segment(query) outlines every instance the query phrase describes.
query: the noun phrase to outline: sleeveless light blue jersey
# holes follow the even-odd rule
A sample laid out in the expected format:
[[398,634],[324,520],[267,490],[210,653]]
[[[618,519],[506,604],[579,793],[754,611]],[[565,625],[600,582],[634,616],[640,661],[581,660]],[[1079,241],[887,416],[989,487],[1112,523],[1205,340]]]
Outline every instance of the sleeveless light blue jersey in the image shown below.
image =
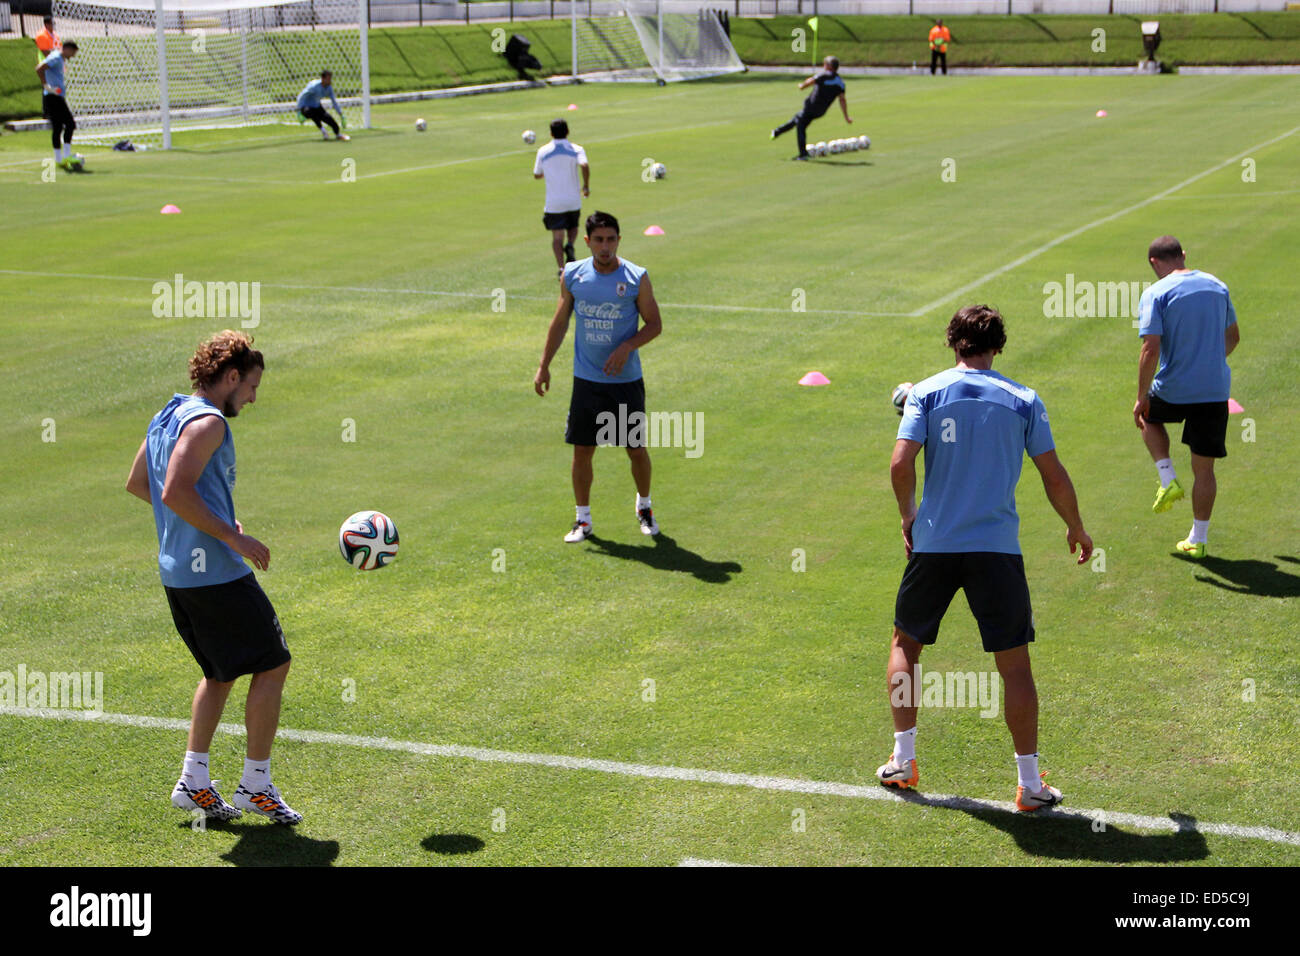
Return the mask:
[[925,469],[922,498],[913,527],[914,552],[993,552],[1019,554],[1018,531],[1019,523],[1014,494],[1026,452],[1032,458],[1055,448],[1046,411],[1035,392],[993,371],[952,368],[918,383],[909,396],[896,438],[924,443]]
[[1157,335],[1161,336],[1159,365],[1149,392],[1170,403],[1179,404],[1226,401],[1230,395],[1231,373],[1226,359],[1225,332],[1237,319],[1226,285],[1212,275],[1196,270],[1183,273],[1171,273],[1153,284],[1142,294],[1139,305],[1139,335]]
[[563,282],[574,298],[575,336],[575,352],[574,373],[576,377],[603,383],[627,383],[643,378],[638,350],[632,352],[619,375],[609,376],[603,370],[604,363],[617,346],[637,333],[639,318],[636,300],[645,269],[622,258],[613,273],[603,274],[596,271],[593,257],[566,265]]
[[[171,455],[184,428],[196,419],[210,415],[226,420],[220,410],[207,400],[193,395],[175,394],[165,407],[154,417],[148,428],[146,453],[150,494],[159,541],[159,564],[162,583],[168,587],[187,588],[222,584],[246,576],[251,570],[233,549],[183,520],[161,501]],[[235,520],[232,492],[236,477],[235,453],[229,425],[225,424],[225,439],[208,462],[196,485],[198,494],[216,516],[234,526]]]

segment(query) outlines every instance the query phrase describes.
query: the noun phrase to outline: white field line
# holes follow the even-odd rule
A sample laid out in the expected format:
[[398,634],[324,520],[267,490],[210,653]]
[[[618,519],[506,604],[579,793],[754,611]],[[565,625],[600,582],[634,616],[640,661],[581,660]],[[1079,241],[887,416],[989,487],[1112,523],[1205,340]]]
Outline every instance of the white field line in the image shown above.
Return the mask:
[[918,308],[909,314],[913,317],[920,317],[940,306],[975,289],[993,279],[1086,232],[1164,199],[1187,186],[1256,152],[1291,136],[1300,130],[1298,126],[1280,135],[1251,147],[1173,186],[1135,204],[1071,230],[1008,263],[1001,266],[941,297]]
[[686,857],[677,865],[680,867],[746,867],[750,865],[721,860],[690,857]]
[[[377,287],[290,284],[260,282],[260,288],[308,291],[348,292],[381,295],[436,296],[492,300],[493,292],[473,292]],[[42,278],[58,278],[153,283],[161,281],[171,284],[172,277],[152,277],[104,275],[25,270],[0,269],[0,275],[15,275]],[[660,302],[661,309],[670,309],[751,313],[770,313],[793,314],[786,308],[688,303]],[[854,310],[814,309],[799,314],[843,315],[874,317],[908,317],[912,313],[892,312],[869,312]],[[556,302],[556,296],[539,296],[509,293],[508,298],[552,303]]]
[[[659,765],[629,763],[602,759],[506,751],[347,734],[281,728],[276,738],[295,742],[464,759],[488,763],[517,764],[590,771],[650,779],[664,779],[742,787],[764,790],[917,804],[963,810],[1017,812],[1012,802],[983,800],[947,794],[909,793],[904,797],[875,785],[850,784]],[[1211,823],[1099,810],[1067,810],[1059,808],[1034,814],[1051,819],[1070,820],[1091,827],[1095,821],[1147,830],[1195,831],[1205,834],[1300,846],[1300,832],[1284,831],[1269,827]],[[0,707],[1,715],[187,732],[190,723],[186,719],[38,708]],[[216,730],[232,736],[245,736],[244,725],[221,722]]]

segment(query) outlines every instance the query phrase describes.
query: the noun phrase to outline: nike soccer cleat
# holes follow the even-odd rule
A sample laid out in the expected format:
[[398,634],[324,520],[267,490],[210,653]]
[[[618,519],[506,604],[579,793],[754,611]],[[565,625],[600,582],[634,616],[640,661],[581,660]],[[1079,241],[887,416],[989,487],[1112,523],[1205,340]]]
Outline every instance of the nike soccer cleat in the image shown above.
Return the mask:
[[638,510],[637,515],[640,525],[641,532],[646,535],[651,536],[657,535],[660,529],[653,516],[652,509],[648,508],[642,508]]
[[1161,513],[1169,510],[1175,502],[1184,497],[1184,492],[1176,478],[1175,478],[1167,487],[1162,487],[1158,489],[1152,508],[1153,513]]
[[176,784],[171,799],[173,806],[188,811],[201,810],[208,818],[220,820],[231,820],[241,816],[241,810],[225,802],[213,785],[197,790],[190,789],[181,778]]
[[591,523],[586,522],[575,521],[571,530],[565,536],[564,541],[567,543],[575,543],[580,542],[591,536],[593,529]]
[[892,755],[889,761],[877,769],[876,774],[882,785],[889,788],[899,790],[913,788],[919,782],[919,766],[915,759],[906,761],[900,766]]
[[278,824],[295,825],[303,819],[302,815],[288,806],[283,800],[277,788],[272,784],[268,784],[267,788],[257,793],[253,793],[240,784],[234,795],[234,802],[237,807],[268,817]]
[[[1062,802],[1063,796],[1060,790],[1043,783],[1041,789],[1035,793],[1030,792],[1022,785],[1017,788],[1016,804],[1017,810],[1024,812],[1031,812],[1046,807],[1053,806]],[[1043,772],[1039,777],[1045,777],[1047,772]]]
[[1193,542],[1189,539],[1185,539],[1175,544],[1175,552],[1195,560],[1199,560],[1205,558],[1207,553],[1207,542]]

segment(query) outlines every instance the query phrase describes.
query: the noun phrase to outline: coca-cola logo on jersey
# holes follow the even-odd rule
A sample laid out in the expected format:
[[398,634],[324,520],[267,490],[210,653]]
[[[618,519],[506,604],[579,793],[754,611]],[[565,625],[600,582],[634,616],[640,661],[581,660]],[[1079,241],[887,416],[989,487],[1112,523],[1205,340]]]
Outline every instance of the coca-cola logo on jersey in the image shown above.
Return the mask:
[[576,305],[576,310],[583,318],[616,319],[622,317],[621,309],[616,303],[602,303],[596,304],[579,301]]

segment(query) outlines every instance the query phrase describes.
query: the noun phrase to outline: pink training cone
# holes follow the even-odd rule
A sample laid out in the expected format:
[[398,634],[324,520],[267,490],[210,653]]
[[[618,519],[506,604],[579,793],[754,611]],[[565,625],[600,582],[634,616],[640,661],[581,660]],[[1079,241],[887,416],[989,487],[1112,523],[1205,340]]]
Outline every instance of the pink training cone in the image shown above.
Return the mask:
[[799,380],[798,384],[802,386],[822,386],[830,384],[830,380],[819,371],[811,371]]
[[181,209],[175,205],[171,204],[168,204],[161,208],[161,214],[177,214],[181,213]]
[[1228,400],[1228,410],[1230,414],[1244,413],[1244,409],[1236,400],[1230,397]]
[[572,103],[568,105],[567,110],[574,111],[578,109],[578,104]]
[[1104,118],[1108,115],[1106,110],[1102,109],[1096,112],[1096,118]]
[[644,235],[651,236],[657,236],[665,234],[664,230],[658,225],[651,225],[644,230]]

